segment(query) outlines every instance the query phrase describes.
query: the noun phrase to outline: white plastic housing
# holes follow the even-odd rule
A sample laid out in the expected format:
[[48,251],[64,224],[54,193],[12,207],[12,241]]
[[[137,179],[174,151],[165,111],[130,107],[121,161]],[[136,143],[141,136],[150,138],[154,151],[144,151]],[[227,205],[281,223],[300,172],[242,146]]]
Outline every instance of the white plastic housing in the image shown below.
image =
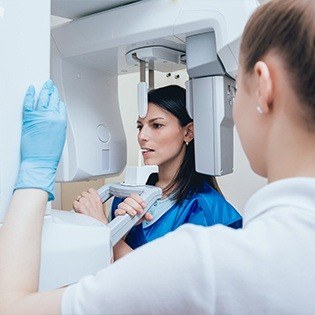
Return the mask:
[[68,211],[63,211],[53,210],[51,215],[45,216],[43,230],[39,289],[44,291],[54,289],[77,282],[84,276],[95,273],[109,264],[112,257],[112,249],[110,241],[110,229],[99,221],[88,216]]
[[62,98],[66,104],[68,117],[67,136],[63,153],[56,177],[56,181],[70,181],[81,180],[95,177],[112,175],[120,173],[126,165],[126,141],[119,108],[118,97],[118,87],[117,76],[107,72],[74,63],[66,59],[63,59],[53,41],[51,43],[51,76],[58,88]]
[[[175,1],[156,0],[152,1],[139,1],[130,5],[120,7],[76,20],[53,30],[52,35],[58,49],[64,58],[80,64],[88,65],[94,68],[117,74],[135,72],[139,71],[138,64],[126,65],[125,54],[136,49],[155,46],[161,46],[180,51],[185,51],[185,41],[187,36],[214,31],[216,38],[217,52],[227,49],[234,51],[235,47],[229,44],[241,36],[246,22],[253,11],[259,4],[256,0],[193,0],[183,0]],[[230,64],[224,65],[227,72],[234,71],[237,66],[237,59],[233,52],[233,59]],[[167,71],[165,66],[163,71]]]
[[137,86],[137,93],[138,111],[139,115],[141,118],[145,118],[147,114],[148,106],[148,84],[145,82],[139,82]]
[[122,185],[131,185],[129,186],[145,185],[150,175],[150,174],[159,172],[158,171],[158,166],[156,165],[148,165],[144,166],[130,166],[126,167],[125,172],[125,179]]
[[233,159],[230,158],[233,156],[233,126],[232,109],[235,92],[235,81],[229,77],[223,76],[208,77],[195,79],[191,82],[193,89],[194,106],[193,110],[195,141],[195,149],[196,171],[205,174],[209,174],[219,176],[233,172]]
[[[109,161],[110,169],[106,172],[100,168],[102,158],[98,160],[100,149],[106,156],[106,148],[96,141],[87,147],[86,137],[88,133],[95,134],[96,122],[87,122],[87,109],[100,113],[98,117],[103,117],[97,104],[102,100],[106,99],[106,113],[115,124],[120,125],[120,119],[115,117],[115,113],[108,112],[108,105],[117,104],[117,87],[114,82],[118,75],[140,71],[138,61],[132,58],[134,52],[138,52],[144,58],[160,55],[162,62],[154,62],[155,70],[172,71],[185,68],[186,38],[207,33],[214,35],[214,56],[218,54],[224,70],[231,76],[235,76],[237,69],[238,49],[239,39],[242,33],[246,22],[253,11],[259,4],[256,0],[193,0],[183,0],[175,1],[155,0],[153,1],[141,1],[125,6],[102,12],[73,21],[53,30],[51,35],[61,60],[52,65],[54,76],[63,90],[65,99],[70,110],[68,138],[61,167],[63,175],[58,177],[59,180],[68,180],[81,179],[115,172],[119,167],[111,169],[111,157]],[[181,52],[175,54],[175,58],[171,59],[163,54],[153,52],[154,47],[166,47],[165,51]],[[227,146],[222,143],[212,147],[219,152],[214,152],[214,156],[231,154],[232,150],[224,151]],[[228,173],[225,169],[220,169],[225,165],[223,161],[221,166],[212,164],[209,169],[217,171],[212,175]],[[199,156],[196,164],[214,163],[214,159],[209,160],[204,156]],[[105,126],[111,137],[116,136],[119,128],[111,129],[106,122]],[[108,82],[111,88],[101,87],[101,72]],[[196,142],[203,142],[207,146],[202,132],[196,134]],[[199,107],[192,104],[194,117],[202,115],[199,111]],[[82,76],[84,84],[77,84],[77,76]],[[117,154],[116,150],[112,157],[123,158],[124,153]],[[206,139],[212,143],[221,143],[220,139]],[[217,107],[225,101],[219,100]],[[221,133],[211,133],[215,137]],[[118,147],[123,146],[119,139]],[[72,88],[72,95],[67,91]],[[193,103],[196,99],[190,97]],[[84,152],[78,153],[84,147]],[[122,163],[118,160],[112,163]],[[195,50],[201,49],[198,45]],[[84,125],[84,130],[79,129]],[[227,145],[232,141],[228,140]]]

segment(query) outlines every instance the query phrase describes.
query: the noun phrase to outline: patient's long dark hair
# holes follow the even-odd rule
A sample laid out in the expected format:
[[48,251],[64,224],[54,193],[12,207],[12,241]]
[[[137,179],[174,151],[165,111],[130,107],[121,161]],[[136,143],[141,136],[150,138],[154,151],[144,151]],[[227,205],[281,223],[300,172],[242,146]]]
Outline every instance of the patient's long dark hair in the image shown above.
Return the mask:
[[[221,193],[215,177],[213,176],[201,174],[195,171],[194,141],[192,139],[186,147],[185,155],[182,163],[174,178],[168,186],[163,189],[165,194],[175,186],[174,194],[173,198],[179,203],[182,203],[186,197],[190,197],[195,193],[201,191],[203,183],[206,182],[212,186],[217,191]],[[179,121],[180,125],[183,127],[193,121],[188,114],[186,107],[186,90],[176,85],[171,85],[149,91],[148,96],[148,103],[152,103],[169,112],[175,116]],[[154,184],[158,181],[157,174],[150,176],[147,184]]]

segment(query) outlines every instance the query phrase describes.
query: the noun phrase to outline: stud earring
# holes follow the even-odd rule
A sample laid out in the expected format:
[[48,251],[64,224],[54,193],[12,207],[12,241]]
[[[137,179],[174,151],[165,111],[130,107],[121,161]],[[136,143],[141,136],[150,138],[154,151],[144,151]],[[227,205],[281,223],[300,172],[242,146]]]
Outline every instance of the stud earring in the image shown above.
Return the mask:
[[262,108],[258,105],[257,107],[256,105],[256,108],[259,114],[263,114],[263,112]]

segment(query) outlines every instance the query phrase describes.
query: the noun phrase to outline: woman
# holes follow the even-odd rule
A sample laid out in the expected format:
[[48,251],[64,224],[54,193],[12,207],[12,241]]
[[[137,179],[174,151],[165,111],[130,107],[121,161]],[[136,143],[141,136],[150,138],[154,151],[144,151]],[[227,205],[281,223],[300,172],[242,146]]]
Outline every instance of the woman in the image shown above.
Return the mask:
[[[44,205],[48,195],[41,190],[42,195],[35,198],[43,203],[28,214],[29,204],[22,198],[11,206],[20,210],[15,217],[11,211],[0,235],[0,309],[3,313],[54,314],[266,314],[313,314],[315,307],[315,249],[315,126],[315,88],[315,4],[313,0],[273,0],[258,9],[248,23],[242,40],[238,78],[238,89],[234,109],[235,122],[244,148],[253,170],[268,178],[269,184],[251,197],[245,208],[245,220],[243,229],[233,230],[220,225],[208,228],[190,225],[182,228],[142,247],[101,271],[97,275],[86,277],[74,285],[54,291],[38,293],[36,287],[39,270],[39,258],[34,259],[34,252],[38,254]],[[25,185],[25,197],[32,193],[29,185]],[[22,243],[16,241],[17,231]],[[23,189],[16,192],[23,195]],[[23,241],[31,239],[35,242]],[[21,277],[16,277],[17,271]]]
[[[138,142],[141,149],[145,165],[159,165],[159,174],[151,174],[147,184],[163,188],[163,197],[150,208],[146,217],[150,221],[145,221],[133,227],[124,240],[120,241],[114,249],[114,258],[116,259],[136,248],[168,233],[176,229],[183,224],[190,223],[206,226],[217,224],[222,224],[239,229],[242,225],[242,219],[238,212],[224,199],[217,184],[215,177],[195,172],[194,143],[194,133],[193,122],[186,110],[186,94],[185,89],[175,85],[152,90],[148,93],[148,112],[145,118],[139,118],[137,122],[138,134]],[[72,205],[77,212],[87,214],[106,222],[102,209],[101,201],[95,190],[92,189],[88,192],[83,192]],[[112,205],[112,216],[128,213],[132,215],[142,211],[143,200],[135,194],[128,198],[124,199],[115,198]]]

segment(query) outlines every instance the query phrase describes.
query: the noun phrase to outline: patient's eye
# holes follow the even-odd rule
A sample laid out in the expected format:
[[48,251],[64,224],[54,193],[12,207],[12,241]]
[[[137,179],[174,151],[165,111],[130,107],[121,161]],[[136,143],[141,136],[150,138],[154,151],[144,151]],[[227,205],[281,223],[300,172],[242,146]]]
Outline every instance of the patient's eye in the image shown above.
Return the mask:
[[154,123],[153,126],[154,129],[160,129],[163,125],[162,124]]

